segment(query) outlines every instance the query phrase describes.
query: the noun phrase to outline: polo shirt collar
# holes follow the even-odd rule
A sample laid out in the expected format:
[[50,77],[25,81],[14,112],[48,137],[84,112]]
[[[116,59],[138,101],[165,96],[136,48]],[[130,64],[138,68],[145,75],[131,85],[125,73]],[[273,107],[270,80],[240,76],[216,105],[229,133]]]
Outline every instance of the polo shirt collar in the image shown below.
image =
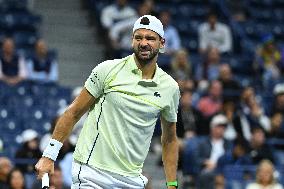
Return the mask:
[[138,68],[134,58],[135,55],[133,54],[131,55],[130,55],[127,61],[128,61],[128,64],[130,69],[133,74],[137,74],[141,76],[141,80],[139,81],[147,83],[153,83],[153,82],[158,85],[160,82],[159,78],[160,72],[160,70],[157,64],[156,63],[156,68],[155,73],[153,79],[142,79],[142,71]]

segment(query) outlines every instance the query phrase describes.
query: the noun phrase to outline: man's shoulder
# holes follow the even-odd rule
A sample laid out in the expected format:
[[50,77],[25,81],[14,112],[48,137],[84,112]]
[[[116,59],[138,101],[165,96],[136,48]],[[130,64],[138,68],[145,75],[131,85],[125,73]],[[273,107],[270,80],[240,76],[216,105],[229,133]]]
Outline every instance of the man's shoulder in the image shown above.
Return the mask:
[[229,30],[229,26],[228,25],[224,23],[219,22],[215,25],[218,26],[216,28],[220,30]]
[[163,70],[162,69],[158,67],[160,75],[159,73],[159,79],[163,82],[168,83],[166,84],[175,88],[175,89],[179,89],[178,82],[177,84],[176,80],[173,79],[172,76],[171,76]]
[[98,64],[95,68],[99,69],[101,71],[109,71],[121,64],[125,62],[129,56],[127,57],[126,57],[119,59],[112,59],[104,61]]

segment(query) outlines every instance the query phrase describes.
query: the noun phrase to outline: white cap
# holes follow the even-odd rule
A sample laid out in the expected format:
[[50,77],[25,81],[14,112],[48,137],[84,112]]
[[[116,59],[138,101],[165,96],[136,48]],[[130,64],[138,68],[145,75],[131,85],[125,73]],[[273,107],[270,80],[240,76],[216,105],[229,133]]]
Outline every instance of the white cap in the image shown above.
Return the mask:
[[227,117],[221,114],[217,114],[219,115],[215,115],[212,119],[210,123],[210,127],[212,128],[217,126],[220,125],[226,125],[228,123],[228,119],[226,118]]
[[34,130],[30,129],[26,129],[28,130],[23,131],[22,135],[21,133],[22,141],[24,143],[30,141],[38,137],[38,133]]
[[[163,25],[160,20],[155,17],[156,16],[149,15],[146,15],[142,16],[137,20],[136,21],[133,28],[133,33],[138,29],[146,29],[151,30],[157,33],[160,37],[164,38],[164,34]],[[142,24],[141,21],[143,18],[147,18],[149,21],[149,23],[147,24]]]
[[276,84],[274,88],[273,93],[275,95],[284,94],[284,83],[278,83],[280,84]]

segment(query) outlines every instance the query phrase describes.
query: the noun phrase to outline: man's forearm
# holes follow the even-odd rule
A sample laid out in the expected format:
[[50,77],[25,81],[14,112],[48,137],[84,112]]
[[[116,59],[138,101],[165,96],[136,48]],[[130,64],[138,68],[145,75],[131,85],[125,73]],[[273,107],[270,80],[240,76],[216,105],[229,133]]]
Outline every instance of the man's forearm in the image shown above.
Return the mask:
[[165,173],[167,182],[174,181],[177,179],[177,171],[178,153],[178,141],[176,136],[172,136],[174,137],[170,140],[166,140],[162,138],[162,158],[164,166]]
[[52,135],[52,138],[59,141],[63,143],[68,137],[72,131],[74,126],[76,123],[80,118],[81,117],[76,117],[72,112],[67,110],[59,119],[56,124],[55,128]]

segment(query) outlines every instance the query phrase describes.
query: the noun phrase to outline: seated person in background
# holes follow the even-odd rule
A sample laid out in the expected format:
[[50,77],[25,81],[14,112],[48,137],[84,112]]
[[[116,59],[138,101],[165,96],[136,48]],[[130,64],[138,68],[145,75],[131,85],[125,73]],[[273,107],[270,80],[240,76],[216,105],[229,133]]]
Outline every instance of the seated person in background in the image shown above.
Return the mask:
[[180,138],[184,138],[185,140],[194,136],[197,134],[199,134],[198,130],[202,127],[202,117],[201,113],[192,106],[192,98],[193,92],[190,90],[185,90],[181,92],[181,97],[179,109],[177,117],[177,136]]
[[235,102],[235,103],[239,101],[239,96],[241,91],[241,87],[239,83],[233,78],[233,74],[231,70],[231,68],[229,64],[221,64],[219,68],[219,76],[218,80],[222,83],[224,94],[223,99],[224,97],[224,101],[231,101]]
[[17,168],[15,168],[11,170],[8,176],[8,183],[9,185],[7,189],[26,189],[25,183],[25,179],[23,174],[21,170]]
[[219,78],[219,74],[221,63],[221,59],[219,51],[217,48],[208,48],[206,52],[205,53],[204,61],[202,63],[198,64],[196,69],[195,78],[198,82],[203,81],[209,80],[210,81],[215,80]]
[[189,59],[187,50],[185,49],[181,49],[177,51],[172,59],[171,64],[171,73],[172,77],[176,80],[186,80],[191,78],[192,77],[191,72],[191,64]]
[[232,151],[226,152],[226,154],[225,154],[218,159],[216,171],[215,181],[217,185],[221,184],[225,185],[225,181],[226,182],[224,177],[226,165],[236,165],[240,166],[245,165],[252,165],[252,161],[248,153],[247,144],[245,141],[237,140],[236,140]]
[[241,139],[245,139],[246,141],[250,141],[252,133],[252,129],[255,127],[261,127],[265,132],[269,132],[271,128],[269,117],[264,113],[263,108],[257,97],[255,93],[254,88],[248,86],[243,89],[243,90],[241,94],[240,101],[239,109],[236,113],[234,120],[234,126],[238,136],[237,137]]
[[[30,129],[26,129],[28,130],[23,131],[21,135],[22,139],[22,145],[16,152],[15,158],[33,159],[37,159],[40,158],[42,153],[41,152],[39,148],[38,133],[34,130]],[[31,161],[31,163],[21,164],[16,164],[16,168],[17,166],[22,172],[25,175],[25,179],[26,185],[28,188],[32,185],[33,181],[36,177],[34,174],[34,165]]]
[[252,134],[251,139],[249,142],[249,155],[252,160],[253,164],[257,164],[261,162],[264,159],[268,159],[274,163],[275,163],[275,159],[274,156],[273,151],[270,146],[265,143],[266,142],[266,138],[264,130],[260,127],[254,127],[252,130]]
[[132,40],[132,35],[133,31],[132,31],[135,21],[141,16],[150,14],[151,8],[145,4],[140,4],[137,11],[138,13],[138,15],[134,15],[134,16],[117,22],[113,24],[109,31],[109,37],[113,50],[118,51],[122,50],[126,50],[130,51],[132,47],[131,48]]
[[224,101],[222,109],[222,113],[225,115],[228,120],[228,123],[224,134],[224,138],[231,141],[235,140],[237,137],[237,132],[235,128],[234,121],[235,116],[236,106],[235,102],[231,101]]
[[262,37],[262,43],[257,49],[255,55],[256,56],[255,61],[255,66],[258,72],[262,73],[262,76],[264,80],[269,86],[269,82],[274,79],[279,79],[281,74],[281,70],[283,74],[284,69],[283,65],[281,63],[281,53],[274,41],[274,37],[270,34],[267,34]]
[[283,189],[283,186],[279,183],[278,182],[274,176],[274,172],[275,172],[274,166],[272,162],[268,160],[262,160],[259,164],[257,168],[256,175],[256,179],[254,183],[250,183],[246,188],[247,189]]
[[10,160],[6,157],[0,157],[0,188],[2,189],[6,189],[8,186],[8,175],[12,168],[12,164]]
[[[272,138],[276,138],[283,139],[284,137],[284,123],[283,114],[279,113],[281,112],[277,112],[273,114],[271,118],[271,129],[268,134],[269,137]],[[281,146],[283,146],[282,144]]]
[[232,35],[229,27],[225,24],[218,22],[218,18],[216,13],[212,10],[208,15],[207,22],[201,24],[198,28],[199,46],[199,50],[202,54],[207,51],[208,48],[212,48],[213,47],[217,48],[220,52],[220,53],[224,53],[232,51]]
[[127,0],[116,0],[116,2],[107,6],[102,9],[100,20],[102,25],[106,30],[110,30],[111,27],[116,23],[120,21],[128,19],[133,17],[136,16],[136,11],[130,6],[129,5]]
[[281,113],[284,117],[284,83],[279,83],[277,84],[276,84],[273,90],[273,103],[271,109],[271,113],[270,111],[271,115],[272,115],[276,113]]
[[[61,168],[57,165],[56,164],[54,168],[54,172],[50,177],[50,185],[49,189],[66,189],[71,188],[64,185],[63,181],[62,172]],[[38,181],[35,181],[31,189],[37,189],[41,188],[41,181],[37,180]]]
[[49,55],[46,43],[43,39],[40,39],[36,42],[35,47],[35,51],[34,55],[28,63],[27,65],[28,71],[28,78],[32,80],[44,82],[56,82],[58,79],[58,65],[56,61],[53,57],[52,59]]
[[215,80],[211,82],[209,87],[208,90],[208,95],[201,97],[197,105],[197,110],[199,110],[204,118],[206,120],[202,126],[203,127],[199,129],[201,135],[208,135],[209,133],[209,122],[213,115],[221,111],[222,109],[223,104],[222,95],[223,94],[222,85],[218,80]]
[[222,114],[218,114],[213,117],[211,122],[210,123],[210,135],[202,142],[200,144],[197,151],[198,151],[198,161],[197,161],[200,167],[199,182],[198,187],[196,188],[205,189],[211,189],[214,184],[215,172],[215,170],[217,166],[218,159],[224,155],[226,151],[227,152],[231,150],[231,143],[225,139],[224,138],[224,134],[226,126],[228,122],[227,118],[223,115]]
[[176,28],[172,25],[171,24],[171,15],[169,11],[161,11],[159,15],[159,19],[160,19],[163,25],[164,29],[164,33],[165,39],[168,39],[165,42],[165,54],[172,55],[181,48],[181,42],[179,34]]
[[3,41],[2,48],[2,52],[0,58],[0,80],[1,80],[10,85],[15,85],[17,84],[26,78],[27,74],[24,58],[19,56],[15,53],[15,46],[14,42],[12,38],[5,38]]

